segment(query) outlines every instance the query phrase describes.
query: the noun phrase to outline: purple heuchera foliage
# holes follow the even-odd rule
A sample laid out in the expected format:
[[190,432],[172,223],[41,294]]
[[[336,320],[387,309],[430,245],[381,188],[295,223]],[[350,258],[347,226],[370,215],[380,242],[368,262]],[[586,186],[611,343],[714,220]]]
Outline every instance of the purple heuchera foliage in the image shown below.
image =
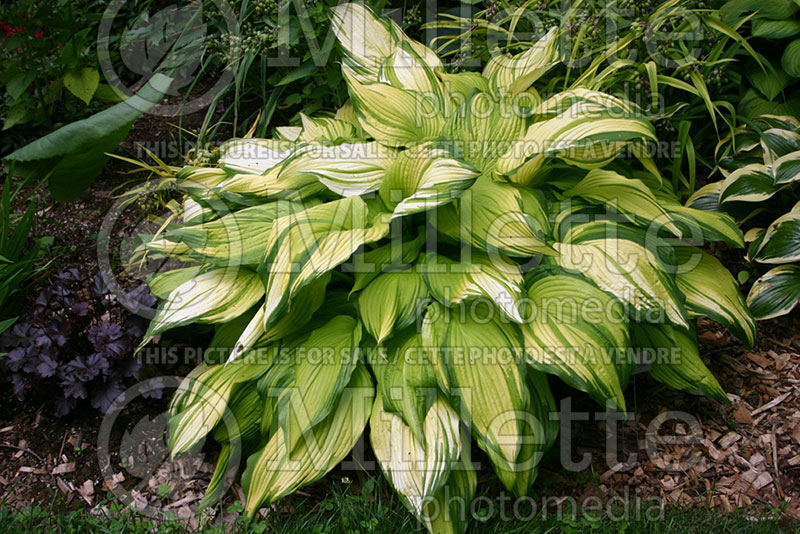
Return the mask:
[[[142,367],[132,353],[146,330],[146,320],[129,313],[117,302],[100,276],[88,278],[77,267],[57,272],[51,279],[51,283],[36,296],[30,309],[7,331],[0,337],[0,353],[8,353],[0,359],[0,366],[10,373],[14,394],[21,400],[35,390],[51,392],[55,386],[62,394],[55,399],[55,410],[58,415],[65,415],[77,407],[80,401],[88,400],[94,408],[105,412],[124,390],[126,380],[137,376]],[[154,306],[155,300],[144,285],[129,294],[135,301],[145,306]]]

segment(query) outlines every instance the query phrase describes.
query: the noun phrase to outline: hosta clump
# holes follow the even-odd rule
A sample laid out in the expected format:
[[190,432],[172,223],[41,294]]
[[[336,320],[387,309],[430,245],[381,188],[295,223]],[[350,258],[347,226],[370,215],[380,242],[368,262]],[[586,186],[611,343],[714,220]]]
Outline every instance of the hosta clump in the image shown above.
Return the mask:
[[[240,455],[247,460],[242,479],[248,514],[320,478],[346,456],[369,423],[372,447],[382,470],[412,512],[434,532],[462,531],[464,517],[442,503],[471,499],[477,482],[469,454],[472,435],[487,455],[504,486],[524,495],[536,478],[538,461],[556,439],[555,403],[547,381],[550,373],[611,409],[625,410],[624,392],[640,349],[664,349],[679,357],[654,361],[648,370],[655,379],[688,391],[726,401],[724,392],[700,359],[694,333],[695,317],[708,315],[728,327],[745,343],[753,344],[756,328],[733,279],[717,260],[686,241],[720,240],[743,247],[742,236],[730,216],[681,206],[642,147],[654,137],[652,125],[623,100],[580,87],[542,99],[532,85],[557,61],[553,31],[524,54],[494,57],[481,73],[448,73],[432,50],[408,38],[391,21],[379,19],[358,4],[335,7],[333,17],[351,100],[332,116],[302,117],[302,125],[278,128],[276,139],[239,139],[222,146],[216,168],[185,168],[169,179],[186,193],[182,211],[142,248],[142,253],[179,258],[186,265],[150,278],[150,289],[161,300],[146,340],[170,328],[197,322],[217,325],[208,360],[189,376],[171,404],[170,443],[174,455],[199,445],[208,433],[222,446],[217,471],[202,505],[215,503]],[[616,159],[624,148],[634,159]]]
[[[147,327],[145,319],[131,315],[118,303],[111,298],[110,292],[99,275],[92,278],[74,267],[54,274],[49,285],[39,292],[31,309],[0,337],[0,353],[6,353],[0,360],[0,367],[9,373],[14,393],[21,400],[32,394],[44,393],[54,401],[56,415],[67,415],[82,401],[89,401],[92,407],[104,412],[124,389],[126,381],[137,376],[141,369],[140,363],[131,356],[136,345],[141,341]],[[148,307],[156,302],[143,285],[134,294],[136,300]]]
[[754,123],[757,129],[742,129],[732,136],[722,140],[717,148],[719,167],[725,178],[701,188],[686,204],[696,208],[727,212],[748,230],[745,238],[749,243],[747,258],[753,262],[773,267],[755,281],[746,300],[756,319],[775,318],[791,312],[800,301],[800,195],[797,188],[800,181],[800,125],[795,118],[764,115]]

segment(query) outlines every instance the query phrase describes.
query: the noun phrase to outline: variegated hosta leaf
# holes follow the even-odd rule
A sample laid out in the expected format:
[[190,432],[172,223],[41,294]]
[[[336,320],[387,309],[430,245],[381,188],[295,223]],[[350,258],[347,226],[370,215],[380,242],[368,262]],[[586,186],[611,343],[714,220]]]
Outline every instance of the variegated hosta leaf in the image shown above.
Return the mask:
[[322,142],[329,143],[352,142],[358,141],[361,137],[355,125],[350,122],[335,118],[325,117],[312,118],[300,112],[302,124],[302,132],[297,136],[297,140],[303,142]]
[[505,486],[511,488],[515,495],[521,497],[527,494],[529,489],[538,475],[538,466],[545,452],[553,446],[556,440],[559,429],[558,414],[555,402],[548,383],[546,374],[530,369],[526,373],[526,382],[529,392],[529,404],[526,410],[520,414],[521,422],[521,431],[524,437],[524,441],[512,471],[497,470],[497,474]]
[[361,435],[369,418],[374,398],[374,388],[368,371],[362,364],[355,369],[334,410],[327,418],[288,444],[283,428],[278,428],[263,448],[248,459],[246,469],[242,477],[242,484],[246,497],[245,511],[248,517],[253,517],[261,505],[266,506],[301,487],[321,478],[345,458]]
[[440,135],[445,123],[443,111],[435,100],[415,91],[406,90],[382,83],[361,84],[345,66],[343,73],[360,123],[367,134],[382,144],[395,147],[412,146],[420,142],[434,139]]
[[347,143],[335,145],[311,144],[304,147],[283,166],[278,176],[279,181],[294,181],[305,175],[313,175],[331,191],[343,196],[360,195],[377,190],[396,156],[395,151],[375,142],[366,143]]
[[625,177],[613,171],[598,169],[593,169],[579,183],[564,193],[568,197],[579,197],[594,203],[609,205],[621,213],[635,216],[645,220],[660,223],[676,236],[681,237],[681,233],[670,214],[664,209],[647,186],[639,180]]
[[687,313],[683,305],[683,297],[670,276],[663,270],[663,266],[653,253],[634,241],[610,238],[589,240],[576,244],[559,243],[554,245],[560,254],[556,258],[557,263],[562,267],[571,271],[576,271],[591,279],[601,289],[612,294],[629,307],[629,315],[643,314],[648,321],[659,322],[668,321],[679,326],[688,327]]
[[134,253],[138,254],[149,251],[157,254],[169,257],[178,257],[184,260],[188,260],[192,258],[192,250],[184,243],[172,241],[162,237],[158,239],[152,239],[142,244]]
[[622,391],[619,367],[623,365],[629,343],[624,308],[616,299],[582,278],[560,274],[546,274],[532,284],[528,292],[528,296],[535,315],[521,328],[525,341],[526,361],[535,369],[557,375],[569,385],[587,393],[602,405],[624,411],[625,401]]
[[775,160],[772,167],[772,171],[776,185],[782,185],[794,182],[800,180],[800,151],[796,151],[787,154]]
[[430,406],[437,399],[438,389],[435,370],[426,356],[420,334],[409,329],[398,336],[393,337],[385,346],[386,360],[378,359],[372,363],[372,368],[378,382],[378,389],[386,410],[399,414],[419,442],[425,447],[427,441],[423,428],[423,422]]
[[709,183],[698,189],[694,194],[690,196],[686,203],[686,206],[693,209],[717,212],[720,211],[720,191],[723,181]]
[[431,49],[407,37],[399,26],[389,17],[376,17],[368,8],[356,3],[344,3],[332,9],[332,27],[340,44],[344,50],[344,63],[361,83],[378,82],[381,67],[387,58],[400,46],[409,46],[419,59],[430,69],[436,69],[442,67],[441,61]]
[[301,343],[288,357],[293,358],[294,376],[294,383],[282,392],[275,403],[284,407],[277,417],[287,439],[295,440],[295,436],[304,432],[324,419],[332,412],[343,389],[349,382],[354,368],[358,362],[358,349],[362,334],[361,324],[350,316],[336,316],[324,326],[313,331],[307,340]]
[[429,291],[422,274],[415,270],[401,272],[388,272],[379,275],[364,288],[359,295],[357,303],[360,317],[368,333],[380,344],[395,331],[400,330],[414,323],[421,314],[429,299]]
[[773,177],[769,167],[759,164],[752,164],[736,170],[729,175],[720,186],[719,195],[719,202],[723,204],[734,202],[759,202],[771,198],[780,189],[774,183]]
[[473,72],[448,73],[442,70],[437,70],[436,73],[443,83],[447,92],[451,97],[455,103],[460,103],[466,100],[467,96],[474,91],[486,93],[490,92],[489,80],[479,73]]
[[771,166],[782,157],[790,153],[800,151],[800,133],[796,131],[796,127],[792,127],[782,121],[779,126],[767,129],[761,135],[761,144],[763,153],[764,161],[767,166]]
[[500,251],[513,257],[528,257],[538,254],[554,254],[553,249],[547,244],[547,238],[550,228],[546,213],[542,205],[543,200],[530,189],[519,188],[512,184],[500,183],[492,180],[484,175],[459,199],[458,208],[453,205],[446,205],[437,212],[437,225],[440,231],[455,239],[473,244],[474,246],[491,254]]
[[522,445],[518,412],[524,410],[528,403],[521,365],[521,337],[515,326],[504,324],[496,318],[487,322],[485,317],[491,317],[492,309],[485,305],[471,309],[448,309],[437,302],[429,307],[422,326],[423,343],[436,370],[439,385],[453,403],[458,402],[461,413],[474,431],[479,446],[487,452],[494,465],[509,469],[515,461]]
[[454,156],[449,148],[435,141],[417,145],[400,153],[389,168],[385,178],[380,186],[380,195],[386,206],[393,210],[392,218],[429,210],[437,206],[451,202],[474,183],[479,173],[472,165]]
[[267,244],[267,251],[259,270],[266,288],[266,298],[264,318],[265,330],[269,327],[301,288],[312,280],[329,271],[345,261],[362,245],[376,241],[388,233],[388,225],[379,221],[380,215],[370,214],[368,206],[361,198],[356,196],[319,205],[300,213],[276,219]]
[[694,335],[689,335],[682,330],[668,325],[632,324],[631,329],[632,341],[637,348],[649,350],[654,359],[649,374],[656,380],[676,389],[710,397],[725,403],[729,402],[727,396],[713,375],[705,365],[699,355],[697,341]]
[[[531,124],[524,137],[512,145],[510,149],[500,157],[495,172],[503,179],[522,184],[529,184],[536,178],[548,157],[564,156],[572,163],[593,167],[605,165],[615,156],[617,150],[629,142],[639,140],[656,140],[654,126],[644,117],[618,109],[609,109],[603,105],[587,101],[579,101],[555,117]],[[594,145],[602,145],[598,150]],[[611,147],[607,152],[603,147]]]
[[436,102],[438,108],[444,116],[448,116],[451,102],[450,98],[445,92],[444,86],[434,71],[428,66],[408,40],[399,43],[391,55],[384,61],[380,74],[380,81],[402,89],[411,90],[427,96]]
[[524,322],[519,306],[522,296],[523,277],[517,265],[499,257],[494,260],[481,251],[470,251],[471,256],[465,262],[457,262],[430,251],[423,266],[426,281],[434,298],[440,302],[450,305],[457,305],[470,298],[488,298],[508,317],[513,321],[520,323]]
[[778,218],[769,226],[761,237],[753,243],[748,254],[749,260],[769,264],[780,264],[800,261],[800,211],[791,211]]
[[236,423],[224,417],[234,391],[238,387],[250,387],[255,385],[254,381],[267,371],[270,364],[247,358],[229,366],[217,365],[211,367],[188,383],[188,390],[181,403],[181,409],[169,418],[169,448],[173,457],[186,451],[198,443],[220,423],[232,427]]
[[604,109],[616,109],[620,110],[624,113],[629,114],[633,112],[633,107],[627,102],[610,94],[581,87],[577,87],[569,90],[558,92],[540,103],[540,105],[532,110],[532,114],[538,117],[551,118],[561,114],[577,103],[585,103],[594,105]]
[[220,268],[206,272],[184,282],[173,290],[160,302],[156,313],[140,346],[144,346],[152,337],[172,328],[196,322],[212,323],[225,322],[241,315],[258,302],[264,295],[264,287],[255,271],[244,268]]
[[308,205],[310,198],[325,190],[325,187],[314,174],[296,174],[290,178],[279,177],[281,167],[275,167],[264,175],[254,174],[236,174],[222,182],[213,190],[213,194],[236,203],[246,205],[257,205],[270,200],[303,201]]
[[232,173],[253,174],[264,174],[291,155],[295,147],[293,142],[271,140],[267,139],[233,139],[223,144],[220,148],[220,156],[218,164],[221,168]]
[[470,515],[465,512],[467,503],[473,503],[477,482],[476,474],[469,455],[469,447],[462,448],[461,462],[453,467],[446,483],[436,494],[433,501],[426,503],[423,509],[421,520],[430,534],[463,534],[467,529],[467,520]]
[[800,265],[782,265],[772,269],[759,278],[753,285],[747,298],[747,303],[754,317],[758,320],[766,320],[784,315],[792,311],[800,302]]
[[234,341],[233,348],[228,359],[229,363],[236,360],[256,345],[263,346],[283,338],[303,328],[309,321],[322,304],[325,297],[326,286],[330,280],[330,273],[326,273],[310,282],[299,290],[286,311],[266,330],[264,322],[265,306],[261,305]]
[[419,255],[425,240],[425,233],[420,232],[415,239],[407,241],[394,240],[390,243],[366,252],[357,252],[353,258],[354,283],[351,294],[364,288],[376,277],[383,272],[406,271],[411,268],[411,264]]
[[660,203],[670,215],[672,219],[680,229],[684,238],[697,243],[716,241],[722,241],[731,247],[740,248],[745,245],[741,231],[734,220],[729,215],[714,211],[708,211],[680,205],[676,202],[669,202],[661,199]]
[[164,237],[171,241],[184,244],[211,263],[233,266],[240,265],[257,265],[263,257],[266,247],[266,237],[272,229],[274,219],[304,210],[302,204],[280,201],[246,208],[223,216],[216,220],[203,224],[183,227],[167,232]]
[[527,127],[527,117],[519,102],[508,99],[494,100],[489,94],[473,92],[461,97],[464,102],[451,114],[445,127],[445,132],[448,137],[452,138],[467,160],[478,167],[484,173],[491,173],[498,158],[507,151],[512,144],[523,136]]
[[498,95],[513,95],[526,90],[534,82],[558,62],[557,35],[557,28],[553,27],[528,50],[514,56],[508,54],[493,56],[483,70],[483,75],[490,80],[493,92]]
[[164,299],[172,291],[184,283],[195,278],[201,271],[201,266],[195,266],[193,267],[186,267],[153,274],[147,280],[148,287],[152,295],[159,299]]
[[228,174],[224,169],[215,167],[199,167],[187,166],[180,170],[176,175],[176,184],[180,189],[191,193],[202,194],[216,186],[227,178]]
[[378,397],[375,401],[370,421],[370,437],[374,453],[382,470],[392,485],[398,492],[409,509],[418,517],[422,515],[423,505],[434,497],[435,493],[446,483],[453,465],[458,462],[462,449],[458,415],[442,397],[433,402],[424,419],[423,432],[427,439],[425,444],[419,441],[401,417],[385,410],[382,399]]
[[757,327],[747,307],[736,282],[724,266],[714,257],[698,248],[692,247],[675,247],[679,268],[675,276],[677,286],[686,298],[686,309],[694,315],[709,317],[725,326],[747,345],[752,347],[756,342]]

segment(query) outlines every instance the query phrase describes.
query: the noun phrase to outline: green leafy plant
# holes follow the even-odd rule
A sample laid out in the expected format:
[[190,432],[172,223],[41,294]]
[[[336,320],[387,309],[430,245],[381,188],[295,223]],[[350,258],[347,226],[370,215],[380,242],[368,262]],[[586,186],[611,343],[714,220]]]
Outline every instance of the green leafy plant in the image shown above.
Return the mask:
[[[625,100],[580,86],[543,99],[533,86],[555,63],[556,28],[522,53],[492,57],[482,72],[448,73],[435,53],[359,4],[336,6],[331,18],[344,56],[342,70],[351,99],[332,116],[303,117],[302,127],[278,127],[275,139],[233,139],[221,147],[216,166],[163,170],[165,183],[185,193],[183,204],[140,248],[140,255],[173,257],[185,265],[152,277],[148,284],[160,303],[143,342],[169,329],[196,323],[216,325],[205,363],[192,372],[171,402],[170,448],[176,455],[198,445],[208,433],[222,446],[216,471],[202,506],[217,502],[241,456],[248,460],[242,479],[248,515],[324,475],[345,458],[369,423],[372,447],[382,470],[409,509],[433,532],[463,532],[466,518],[449,504],[472,500],[476,484],[467,428],[507,489],[524,495],[537,476],[537,464],[556,439],[555,403],[546,375],[554,375],[609,409],[625,410],[624,389],[638,364],[648,365],[651,376],[674,387],[727,402],[725,393],[701,360],[695,337],[695,317],[713,317],[751,345],[757,331],[734,279],[714,257],[691,245],[712,239],[743,247],[741,231],[728,215],[682,206],[641,145],[656,136],[651,122]],[[678,352],[677,359],[643,362],[639,352],[656,349]]]
[[747,229],[746,240],[750,242],[747,257],[750,262],[774,266],[754,282],[746,301],[756,319],[770,319],[790,313],[800,301],[800,197],[797,186],[800,179],[800,125],[796,118],[765,116],[754,122],[753,126],[723,140],[718,147],[720,169],[725,179],[705,185],[688,201],[687,206],[723,211],[730,214]]

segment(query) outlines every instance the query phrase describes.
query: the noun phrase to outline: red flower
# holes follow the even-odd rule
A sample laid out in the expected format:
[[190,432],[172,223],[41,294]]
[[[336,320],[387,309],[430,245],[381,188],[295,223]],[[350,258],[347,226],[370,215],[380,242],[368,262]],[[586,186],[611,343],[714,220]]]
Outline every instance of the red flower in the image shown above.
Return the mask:
[[29,14],[27,13],[22,13],[21,16],[22,19],[27,19],[29,16]]
[[43,39],[44,37],[44,36],[43,32],[39,31],[36,31],[34,34],[35,37],[39,39]]

